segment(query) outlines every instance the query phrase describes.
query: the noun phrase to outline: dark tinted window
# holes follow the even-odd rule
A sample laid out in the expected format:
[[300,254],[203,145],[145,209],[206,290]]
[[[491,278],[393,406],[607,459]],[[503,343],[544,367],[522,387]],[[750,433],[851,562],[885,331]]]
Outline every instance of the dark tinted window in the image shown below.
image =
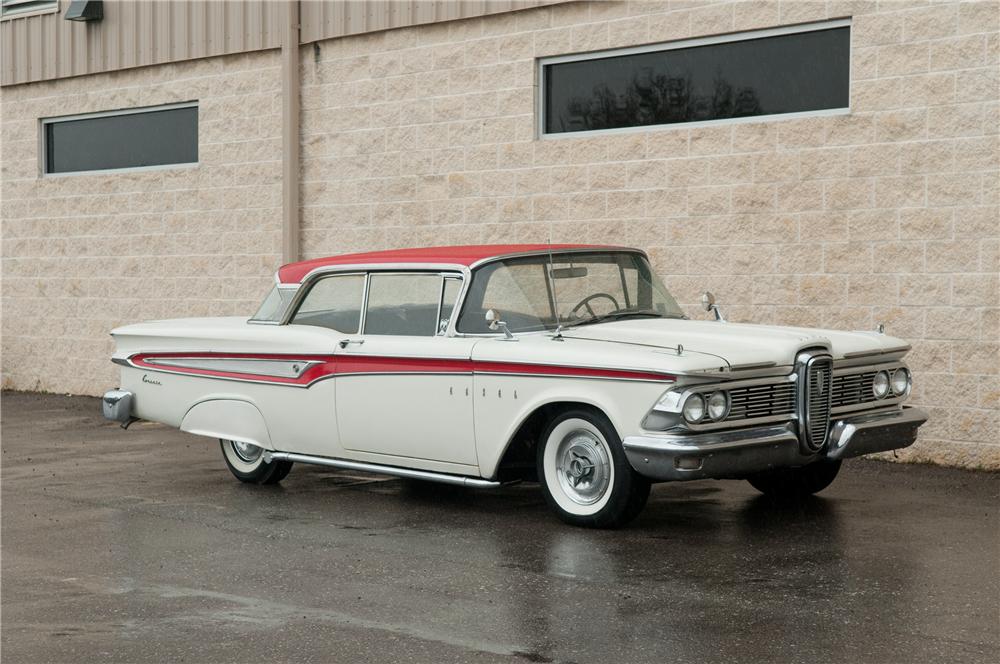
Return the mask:
[[558,133],[701,121],[844,108],[849,107],[849,26],[723,43],[545,65],[545,133]]
[[127,168],[173,164],[194,163],[198,162],[198,108],[193,106],[60,121],[47,121],[45,126],[46,173],[57,173]]

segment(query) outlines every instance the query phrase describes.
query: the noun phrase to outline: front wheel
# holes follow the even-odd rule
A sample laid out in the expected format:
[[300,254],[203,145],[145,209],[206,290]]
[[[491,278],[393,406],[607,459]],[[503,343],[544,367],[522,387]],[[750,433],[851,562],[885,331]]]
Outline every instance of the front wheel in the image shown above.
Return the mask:
[[280,460],[265,461],[263,448],[245,442],[220,439],[220,443],[224,459],[228,468],[234,476],[242,482],[256,484],[276,484],[286,477],[294,464],[290,461]]
[[537,469],[546,501],[561,520],[572,525],[599,528],[618,527],[633,519],[644,507],[650,491],[650,482],[634,471],[625,456],[620,439],[610,421],[602,415],[584,410],[572,410],[561,413],[551,421],[540,439],[537,455]]
[[800,498],[817,493],[828,487],[835,479],[841,466],[841,460],[835,461],[819,461],[797,468],[781,468],[762,472],[747,478],[748,482],[756,489],[766,495],[780,499],[789,499]]

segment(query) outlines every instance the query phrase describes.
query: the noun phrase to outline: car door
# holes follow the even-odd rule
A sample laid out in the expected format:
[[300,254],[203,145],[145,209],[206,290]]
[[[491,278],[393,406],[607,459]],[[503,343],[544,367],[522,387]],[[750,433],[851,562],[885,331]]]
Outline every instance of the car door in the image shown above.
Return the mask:
[[[326,356],[333,354],[335,376],[337,342],[348,335],[356,335],[360,329],[367,275],[363,272],[346,272],[319,276],[305,286],[307,290],[289,322],[290,326],[303,325],[325,328],[330,331],[330,341],[328,347],[312,349],[312,354]],[[282,428],[285,438],[281,443],[289,451],[326,456],[342,456],[344,452],[339,437],[335,414],[336,380],[320,380],[305,390],[286,388],[291,395],[273,405],[281,412],[276,418],[287,423]]]
[[337,347],[336,410],[341,443],[348,450],[384,457],[383,462],[402,466],[410,459],[476,466],[477,460],[474,440],[471,349],[476,340],[445,335],[462,282],[461,275],[432,272],[373,272],[368,275],[366,302],[360,335],[345,335]]

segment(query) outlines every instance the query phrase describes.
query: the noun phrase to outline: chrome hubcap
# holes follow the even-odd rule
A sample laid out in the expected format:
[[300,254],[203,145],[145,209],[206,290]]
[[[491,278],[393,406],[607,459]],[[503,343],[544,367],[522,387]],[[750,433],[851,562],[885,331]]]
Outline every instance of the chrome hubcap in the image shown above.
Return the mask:
[[556,458],[559,483],[566,496],[576,503],[582,505],[590,505],[600,500],[607,490],[610,479],[610,459],[605,443],[593,433],[585,430],[577,430],[570,433],[560,442]]
[[243,461],[248,463],[252,463],[258,460],[263,452],[262,448],[248,443],[236,441],[231,441],[232,448],[236,455]]

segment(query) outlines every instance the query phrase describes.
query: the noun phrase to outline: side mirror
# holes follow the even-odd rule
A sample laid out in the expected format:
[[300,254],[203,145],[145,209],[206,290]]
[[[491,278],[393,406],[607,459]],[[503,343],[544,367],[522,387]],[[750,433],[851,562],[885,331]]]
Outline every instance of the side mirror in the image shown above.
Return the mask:
[[499,312],[491,308],[485,312],[485,319],[488,325],[489,329],[494,331],[498,329],[502,330],[505,336],[505,340],[515,340],[515,338],[508,329],[507,323],[501,320]]
[[715,320],[719,322],[725,322],[725,318],[723,316],[719,307],[716,303],[715,296],[709,291],[705,291],[702,296],[701,301],[702,306],[705,311],[714,312]]
[[713,294],[709,291],[705,291],[702,296],[701,301],[702,306],[705,311],[711,311],[715,305],[715,298]]

